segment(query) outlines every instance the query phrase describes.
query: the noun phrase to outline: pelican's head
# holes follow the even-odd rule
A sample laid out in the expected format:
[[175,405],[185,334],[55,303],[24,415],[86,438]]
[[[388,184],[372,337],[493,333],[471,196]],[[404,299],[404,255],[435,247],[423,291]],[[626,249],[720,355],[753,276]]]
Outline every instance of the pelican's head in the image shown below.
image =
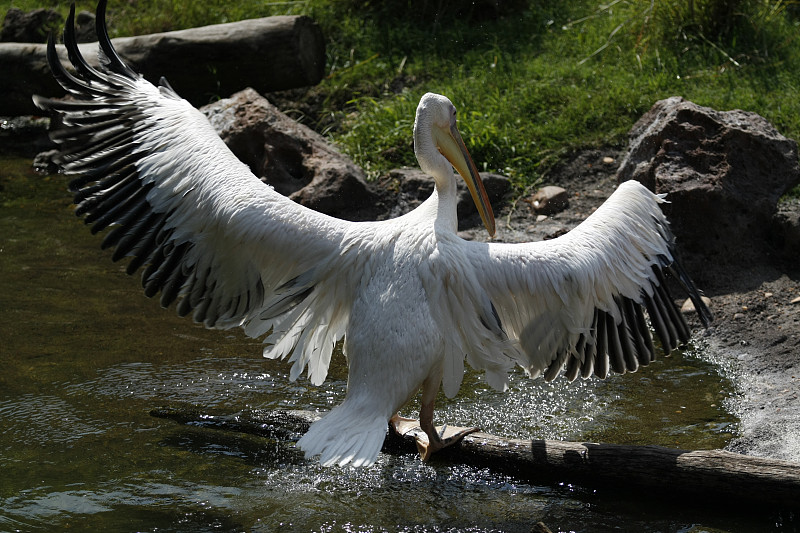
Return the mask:
[[443,180],[451,180],[453,167],[465,181],[482,220],[491,237],[495,235],[495,224],[493,212],[486,192],[476,167],[457,129],[456,108],[445,96],[427,92],[421,99],[417,109],[414,127],[415,154],[422,170],[435,178],[438,188]]

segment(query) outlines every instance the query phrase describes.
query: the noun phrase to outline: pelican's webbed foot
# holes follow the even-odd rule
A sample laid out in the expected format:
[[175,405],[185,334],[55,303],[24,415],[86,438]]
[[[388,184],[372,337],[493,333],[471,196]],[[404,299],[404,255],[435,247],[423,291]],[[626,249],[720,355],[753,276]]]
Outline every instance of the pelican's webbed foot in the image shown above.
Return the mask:
[[427,441],[417,437],[416,442],[418,450],[424,463],[429,460],[432,454],[444,448],[457,444],[466,436],[472,433],[479,431],[479,429],[474,427],[461,427],[444,425],[440,428],[431,427],[431,431],[426,433],[427,437]]
[[470,427],[444,426],[437,428],[431,423],[427,424],[422,424],[417,420],[394,415],[390,421],[390,425],[397,434],[404,437],[409,434],[414,437],[418,450],[423,461],[428,461],[435,452],[458,443],[467,435],[477,432],[480,428]]

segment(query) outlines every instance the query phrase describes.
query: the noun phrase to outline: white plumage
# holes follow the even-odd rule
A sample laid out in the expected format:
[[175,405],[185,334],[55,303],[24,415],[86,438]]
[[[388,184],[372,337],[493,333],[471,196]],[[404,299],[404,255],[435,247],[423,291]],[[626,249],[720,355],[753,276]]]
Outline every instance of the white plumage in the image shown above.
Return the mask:
[[655,357],[644,307],[667,353],[689,338],[689,330],[666,290],[663,271],[674,271],[707,324],[711,317],[693,285],[674,260],[672,238],[657,197],[637,182],[624,183],[594,214],[570,233],[551,241],[520,244],[466,242],[456,235],[456,168],[466,181],[489,232],[494,234],[494,219],[477,172],[456,129],[455,108],[445,97],[428,93],[420,100],[414,128],[415,149],[421,168],[436,179],[433,195],[411,213],[389,221],[353,223],[335,219],[295,204],[261,182],[226,147],[201,114],[163,83],[157,88],[129,69],[114,52],[105,29],[105,1],[100,1],[97,18],[103,68],[93,70],[80,56],[74,37],[72,11],[65,30],[65,43],[76,74],[70,73],[59,63],[52,38],[47,53],[56,79],[77,99],[62,101],[34,97],[36,104],[59,115],[64,126],[52,136],[62,146],[58,161],[64,173],[77,176],[71,184],[77,208],[95,233],[112,225],[102,244],[115,249],[113,258],[130,257],[129,274],[147,264],[142,280],[148,297],[161,292],[162,306],[177,302],[178,312],[214,328],[242,327],[247,335],[264,339],[264,356],[289,359],[293,381],[305,371],[313,385],[324,382],[335,343],[343,339],[349,369],[347,399],[311,428],[297,444],[310,456],[319,455],[323,464],[369,465],[377,459],[390,419],[397,428],[404,423],[395,413],[422,388],[421,424],[430,441],[420,443],[424,456],[455,442],[470,430],[442,437],[432,425],[433,402],[440,385],[450,398],[459,391],[465,363],[485,372],[488,383],[500,391],[506,389],[509,371],[518,364],[531,375],[553,379],[563,371],[569,379],[635,370]]

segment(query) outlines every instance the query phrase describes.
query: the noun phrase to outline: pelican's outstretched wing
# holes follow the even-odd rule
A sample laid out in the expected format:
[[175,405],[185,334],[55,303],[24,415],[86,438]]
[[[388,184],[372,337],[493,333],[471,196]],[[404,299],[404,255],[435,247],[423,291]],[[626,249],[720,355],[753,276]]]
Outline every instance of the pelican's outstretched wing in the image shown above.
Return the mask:
[[65,27],[64,40],[75,73],[68,72],[58,59],[52,35],[48,45],[48,61],[56,79],[75,98],[67,101],[33,97],[38,107],[54,112],[62,125],[51,135],[61,148],[56,161],[64,174],[75,176],[69,187],[75,194],[76,211],[96,232],[115,225],[104,237],[103,248],[114,248],[113,260],[130,257],[129,274],[146,265],[141,282],[148,297],[161,292],[161,304],[166,307],[176,301],[179,315],[193,314],[194,320],[219,329],[240,325],[254,338],[274,330],[264,354],[276,357],[288,354],[296,345],[292,373],[295,378],[308,362],[313,383],[324,380],[333,344],[343,334],[347,319],[346,275],[329,284],[331,268],[341,267],[348,255],[341,253],[350,224],[315,212],[290,201],[263,183],[225,147],[204,116],[163,82],[156,88],[124,63],[113,48],[105,26],[105,1],[100,1],[96,14],[102,67],[94,69],[80,55],[74,34],[74,4]]
[[[594,374],[604,378],[610,370],[623,373],[648,364],[656,358],[645,310],[666,354],[690,339],[690,329],[669,295],[664,272],[672,273],[692,299],[705,326],[713,319],[698,291],[675,259],[673,237],[659,205],[663,200],[638,183],[631,181],[622,184],[600,208],[572,231],[554,240],[524,244],[466,243],[465,260],[482,294],[471,297],[471,301],[485,301],[481,328],[475,328],[485,338],[469,340],[472,345],[485,347],[483,351],[467,352],[471,365],[491,371],[496,368],[495,379],[499,381],[502,367],[496,353],[502,352],[534,376],[542,374],[550,381],[564,371],[569,380]],[[445,389],[455,387],[461,362],[452,361],[450,376],[445,376]],[[495,349],[486,349],[489,337]]]

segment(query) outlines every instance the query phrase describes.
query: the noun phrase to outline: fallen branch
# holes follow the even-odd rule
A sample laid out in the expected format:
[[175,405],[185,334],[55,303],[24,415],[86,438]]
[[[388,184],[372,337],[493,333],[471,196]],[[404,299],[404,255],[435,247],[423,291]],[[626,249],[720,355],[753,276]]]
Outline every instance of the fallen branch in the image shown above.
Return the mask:
[[[112,39],[115,48],[125,60],[152,82],[157,82],[162,75],[182,97],[199,106],[217,97],[226,97],[249,86],[262,93],[313,85],[322,80],[325,63],[325,42],[318,25],[306,16],[275,16],[162,33]],[[0,116],[14,116],[40,113],[31,100],[32,93],[50,97],[64,95],[54,79],[46,63],[46,45],[26,43],[0,43],[0,94]],[[91,65],[96,66],[98,44],[94,43],[79,44],[81,53]],[[59,45],[58,55],[66,61],[66,50]]]
[[[660,493],[703,495],[704,500],[723,499],[729,506],[731,498],[763,503],[770,507],[792,509],[800,508],[800,464],[779,460],[749,456],[721,450],[683,450],[654,446],[640,446],[535,440],[508,439],[480,432],[465,437],[460,446],[447,449],[436,455],[440,458],[500,470],[534,482],[552,482],[571,483],[593,488],[613,486],[629,489],[647,489],[647,494]],[[210,415],[190,410],[160,409],[150,412],[153,416],[171,419],[184,424],[252,434],[278,440],[297,440],[321,414],[304,411],[241,412],[235,415]],[[411,431],[403,438],[390,432],[384,445],[384,452],[417,452]]]

